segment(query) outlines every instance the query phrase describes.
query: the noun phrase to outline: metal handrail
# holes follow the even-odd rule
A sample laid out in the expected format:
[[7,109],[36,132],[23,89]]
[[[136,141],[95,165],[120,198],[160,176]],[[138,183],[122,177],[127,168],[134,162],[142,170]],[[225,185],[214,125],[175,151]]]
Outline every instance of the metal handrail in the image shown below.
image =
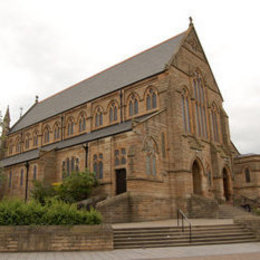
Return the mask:
[[188,218],[186,216],[181,209],[178,209],[177,212],[177,226],[179,226],[180,217],[181,215],[182,228],[182,232],[184,232],[184,221],[186,221],[189,225],[189,241],[191,244],[192,240],[192,225]]

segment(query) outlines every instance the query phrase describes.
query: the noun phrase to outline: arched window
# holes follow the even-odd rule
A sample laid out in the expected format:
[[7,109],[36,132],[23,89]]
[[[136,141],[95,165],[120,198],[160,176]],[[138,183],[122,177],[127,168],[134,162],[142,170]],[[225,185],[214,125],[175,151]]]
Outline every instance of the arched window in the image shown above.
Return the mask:
[[25,170],[21,169],[20,176],[20,186],[23,186],[24,175],[24,171]]
[[38,146],[38,133],[36,130],[33,134],[33,146]]
[[46,127],[44,131],[44,143],[49,143],[50,139],[50,131],[48,127]]
[[98,107],[95,114],[95,126],[98,127],[102,126],[103,124],[103,113],[101,107]]
[[211,112],[211,120],[212,130],[213,138],[215,142],[219,142],[220,141],[219,134],[219,129],[218,124],[219,126],[218,119],[218,112],[216,107],[215,104],[213,104]]
[[139,111],[138,105],[138,101],[137,97],[133,94],[131,94],[131,95],[128,102],[128,110],[129,116],[132,116],[138,114],[138,109]]
[[246,168],[245,171],[245,179],[246,183],[250,183],[251,181],[250,171],[249,168]]
[[57,122],[54,127],[54,140],[58,140],[60,137],[60,128]]
[[86,118],[84,114],[85,113],[81,113],[79,120],[79,132],[81,132],[85,130],[86,130]]
[[123,165],[126,164],[126,152],[125,148],[121,148],[121,150],[117,149],[115,150],[114,155],[114,162],[115,166]]
[[153,88],[149,88],[146,94],[146,108],[147,110],[154,109],[157,107],[157,95]]
[[115,102],[114,102],[110,105],[109,112],[109,119],[110,123],[117,121],[118,117],[117,115],[118,111],[118,110],[117,106]]
[[25,148],[28,149],[29,149],[30,145],[30,136],[28,133],[25,138]]
[[96,153],[93,157],[93,170],[96,174],[96,178],[101,179],[103,178],[103,154],[99,154],[99,156],[97,156]]
[[74,122],[73,118],[71,118],[68,120],[67,127],[67,136],[70,136],[74,134]]
[[200,74],[196,72],[193,79],[193,84],[195,103],[195,111],[196,125],[196,129],[197,135],[206,138],[208,138],[207,127],[206,108],[206,102],[205,98],[203,82]]
[[9,176],[8,187],[11,188],[12,184],[12,169],[9,174]]
[[18,138],[16,140],[16,153],[20,153],[21,151],[21,140],[22,139]]
[[33,180],[36,180],[37,178],[37,167],[38,166],[34,165],[33,170]]
[[191,131],[190,114],[189,97],[188,93],[185,88],[184,90],[183,88],[182,99],[182,106],[183,120],[184,130],[186,133],[190,133]]
[[71,159],[71,172],[74,172],[75,170],[75,159],[73,156]]
[[66,175],[69,176],[70,174],[70,161],[68,157],[66,160]]

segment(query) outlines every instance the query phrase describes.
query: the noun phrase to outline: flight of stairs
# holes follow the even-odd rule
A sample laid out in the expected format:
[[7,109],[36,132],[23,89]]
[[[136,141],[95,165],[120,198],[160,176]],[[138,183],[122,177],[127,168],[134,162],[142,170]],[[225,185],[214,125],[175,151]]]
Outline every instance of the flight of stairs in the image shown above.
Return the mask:
[[256,242],[257,240],[253,233],[236,224],[225,224],[221,225],[215,225],[193,226],[192,229],[192,240],[190,244],[189,237],[189,232],[188,227],[185,227],[185,231],[183,233],[180,227],[161,227],[127,228],[118,228],[114,229],[114,249],[146,248],[165,247],[196,245],[203,245],[222,244],[233,243]]

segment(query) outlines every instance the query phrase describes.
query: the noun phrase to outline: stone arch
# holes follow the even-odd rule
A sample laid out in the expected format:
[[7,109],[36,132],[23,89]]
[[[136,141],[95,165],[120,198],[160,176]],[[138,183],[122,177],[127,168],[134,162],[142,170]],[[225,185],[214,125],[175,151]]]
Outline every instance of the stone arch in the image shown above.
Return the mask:
[[223,187],[223,194],[226,201],[230,201],[232,198],[232,190],[231,185],[232,187],[232,182],[229,168],[225,166],[222,171]]
[[202,185],[203,171],[203,166],[201,162],[197,157],[193,162],[192,165],[191,170],[192,174],[193,192],[193,193],[198,195],[202,195],[203,191]]

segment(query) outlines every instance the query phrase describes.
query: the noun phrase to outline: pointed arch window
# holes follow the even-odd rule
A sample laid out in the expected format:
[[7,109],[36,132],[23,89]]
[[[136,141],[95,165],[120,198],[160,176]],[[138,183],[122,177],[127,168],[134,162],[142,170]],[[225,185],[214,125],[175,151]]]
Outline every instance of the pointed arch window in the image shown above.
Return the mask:
[[31,135],[27,134],[25,140],[25,148],[28,149],[29,149],[30,145],[30,136]]
[[38,146],[38,133],[36,130],[33,135],[33,146]]
[[21,139],[19,138],[17,138],[16,143],[16,153],[20,153],[21,151]]
[[128,105],[129,116],[132,116],[138,114],[139,110],[139,106],[137,97],[133,94],[131,94]]
[[187,89],[184,89],[182,95],[182,106],[183,120],[184,130],[186,133],[190,133],[191,132],[191,128],[190,107],[189,103],[190,104],[189,100],[190,100],[188,93],[189,92],[185,90]]
[[67,127],[67,136],[70,136],[74,134],[74,124],[75,126],[73,118],[71,118],[68,120]]
[[48,127],[46,127],[44,131],[44,143],[49,143],[50,139],[50,131]]
[[115,166],[118,166],[126,164],[126,152],[125,148],[121,148],[121,150],[117,149],[115,150],[114,155],[114,162]]
[[155,109],[157,106],[157,95],[154,89],[153,88],[149,88],[146,95],[146,110],[148,110]]
[[37,167],[38,166],[34,165],[33,170],[33,180],[36,180],[37,178]]
[[206,138],[208,138],[207,122],[206,113],[206,104],[204,90],[203,81],[201,75],[197,72],[196,72],[193,79],[193,86],[195,102],[195,111],[196,125],[196,129],[197,135]]
[[56,140],[60,139],[60,128],[58,124],[55,124],[54,131],[54,140]]
[[85,131],[86,129],[86,118],[84,114],[82,113],[79,120],[79,132]]
[[12,186],[12,169],[9,174],[9,176],[8,187],[11,188]]
[[14,147],[12,139],[9,144],[9,155],[12,155],[13,151],[13,147]]
[[109,119],[110,123],[117,121],[118,117],[118,109],[116,103],[113,102],[110,106],[109,111]]
[[24,176],[24,171],[25,170],[21,169],[20,176],[20,186],[23,186]]
[[103,124],[103,113],[101,107],[98,107],[95,114],[95,126],[98,127],[102,126]]

